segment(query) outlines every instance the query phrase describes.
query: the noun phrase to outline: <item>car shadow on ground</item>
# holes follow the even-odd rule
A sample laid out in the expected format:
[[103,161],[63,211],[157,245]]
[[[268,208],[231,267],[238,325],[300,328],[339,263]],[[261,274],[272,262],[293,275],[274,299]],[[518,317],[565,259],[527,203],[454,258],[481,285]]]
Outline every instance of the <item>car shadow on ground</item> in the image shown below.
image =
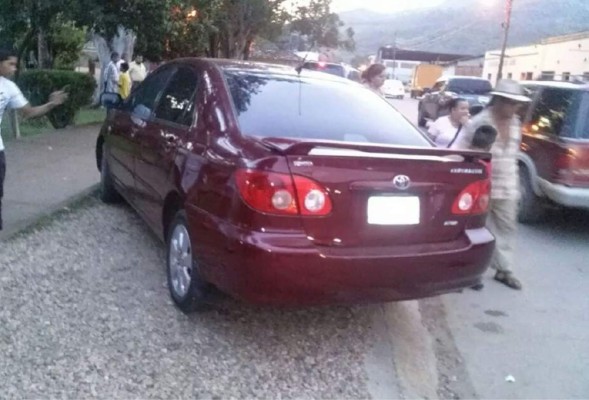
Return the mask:
[[547,210],[543,218],[538,223],[527,225],[537,231],[547,233],[562,235],[572,238],[589,240],[589,210],[556,208]]

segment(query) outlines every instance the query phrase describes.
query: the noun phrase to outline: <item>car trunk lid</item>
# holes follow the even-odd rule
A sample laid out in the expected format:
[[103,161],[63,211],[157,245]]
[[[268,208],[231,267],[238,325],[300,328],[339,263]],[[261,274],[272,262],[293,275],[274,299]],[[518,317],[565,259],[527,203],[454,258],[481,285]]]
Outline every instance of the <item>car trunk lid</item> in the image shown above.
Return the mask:
[[487,179],[489,174],[482,161],[490,161],[489,154],[464,151],[452,151],[429,148],[417,148],[324,141],[290,142],[284,139],[266,140],[265,143],[279,148],[286,158],[292,175],[305,177],[317,182],[325,188],[333,205],[331,213],[324,217],[301,216],[306,234],[317,244],[333,246],[378,246],[433,243],[455,240],[472,220],[471,216],[452,215],[452,207],[465,187],[474,182]]

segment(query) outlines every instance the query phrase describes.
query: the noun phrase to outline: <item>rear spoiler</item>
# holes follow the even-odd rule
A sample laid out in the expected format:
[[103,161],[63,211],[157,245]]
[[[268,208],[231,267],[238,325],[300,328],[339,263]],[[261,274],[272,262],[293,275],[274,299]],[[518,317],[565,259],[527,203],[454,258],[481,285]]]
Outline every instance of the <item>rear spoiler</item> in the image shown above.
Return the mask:
[[336,141],[321,141],[309,140],[294,142],[292,140],[284,138],[266,138],[261,140],[263,145],[283,155],[290,156],[303,156],[314,155],[352,157],[361,157],[366,156],[376,158],[392,158],[421,159],[449,162],[475,161],[478,160],[486,162],[491,162],[491,153],[468,150],[448,149],[398,146],[382,144],[360,143],[348,143]]

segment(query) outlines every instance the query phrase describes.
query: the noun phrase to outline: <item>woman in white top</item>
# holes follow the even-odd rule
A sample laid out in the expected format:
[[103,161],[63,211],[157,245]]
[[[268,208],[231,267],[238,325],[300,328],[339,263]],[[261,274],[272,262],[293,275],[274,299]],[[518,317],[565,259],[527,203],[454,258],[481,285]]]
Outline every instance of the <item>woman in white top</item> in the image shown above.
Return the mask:
[[457,98],[452,100],[448,103],[449,111],[450,111],[449,115],[438,118],[434,123],[429,126],[428,133],[437,146],[447,148],[451,147],[459,132],[469,119],[469,104],[465,99]]
[[385,65],[380,64],[373,64],[365,70],[362,74],[362,79],[364,84],[367,88],[380,95],[384,97],[382,90],[382,86],[383,86],[387,78]]

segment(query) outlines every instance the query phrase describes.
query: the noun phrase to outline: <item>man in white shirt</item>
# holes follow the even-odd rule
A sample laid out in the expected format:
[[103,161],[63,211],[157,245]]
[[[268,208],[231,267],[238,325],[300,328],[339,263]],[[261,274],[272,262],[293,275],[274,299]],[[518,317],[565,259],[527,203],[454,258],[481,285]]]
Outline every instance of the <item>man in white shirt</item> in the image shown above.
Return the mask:
[[119,54],[116,52],[111,53],[111,60],[108,65],[104,73],[104,92],[109,93],[118,93],[119,71],[118,64],[120,60]]
[[[63,104],[67,98],[67,94],[62,91],[57,91],[50,94],[49,102],[43,105],[35,107],[31,106],[16,84],[9,79],[16,72],[17,66],[17,56],[11,51],[0,49],[0,126],[5,109],[19,109],[24,118],[32,118],[39,117],[47,113],[57,106]],[[6,170],[6,162],[2,137],[0,132],[0,230],[2,230],[2,202],[4,182]]]
[[141,55],[137,55],[134,61],[130,63],[130,67],[129,72],[131,79],[133,87],[140,83],[145,79],[147,74],[147,70],[145,65],[143,61],[143,57]]

